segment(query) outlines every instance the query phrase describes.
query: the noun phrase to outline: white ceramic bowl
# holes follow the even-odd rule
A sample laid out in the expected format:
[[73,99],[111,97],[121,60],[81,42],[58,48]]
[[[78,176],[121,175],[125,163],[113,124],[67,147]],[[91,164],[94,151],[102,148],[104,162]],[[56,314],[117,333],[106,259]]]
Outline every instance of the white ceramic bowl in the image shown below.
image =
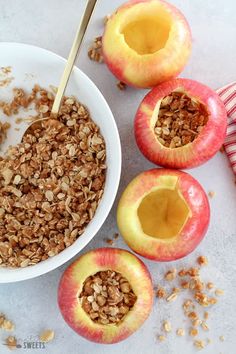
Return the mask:
[[[92,118],[99,126],[106,142],[107,160],[107,167],[108,165],[104,194],[94,217],[88,225],[84,233],[77,239],[75,243],[57,255],[35,265],[24,268],[11,269],[0,266],[0,283],[14,282],[39,276],[56,268],[69,260],[85,247],[98,231],[107,217],[114,201],[117,191],[119,183],[121,167],[121,149],[119,136],[115,120],[109,107],[101,93],[95,85],[82,71],[75,67],[72,73],[66,92],[67,96],[71,94],[75,96],[84,104],[89,108]],[[11,76],[15,77],[10,86],[6,88],[0,88],[0,99],[10,99],[11,93],[13,87],[22,87],[27,90],[31,90],[35,82],[48,89],[50,85],[57,86],[65,64],[65,59],[49,51],[36,47],[28,45],[15,43],[0,43],[0,67],[11,66],[12,70]],[[14,144],[17,137],[16,135],[21,133],[14,130],[14,121],[10,120],[13,125],[9,133],[9,142]],[[22,131],[25,127],[22,123],[19,127]]]

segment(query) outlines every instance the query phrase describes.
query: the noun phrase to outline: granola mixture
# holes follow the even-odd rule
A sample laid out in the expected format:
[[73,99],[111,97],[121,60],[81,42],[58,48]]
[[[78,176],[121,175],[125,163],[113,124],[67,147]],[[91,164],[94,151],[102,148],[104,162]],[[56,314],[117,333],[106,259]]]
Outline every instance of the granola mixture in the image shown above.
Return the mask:
[[80,301],[84,310],[94,322],[102,324],[117,324],[121,322],[129,311],[131,310],[135,303],[137,298],[132,289],[127,279],[123,277],[120,273],[110,270],[105,271],[101,271],[89,277],[85,280],[83,288],[79,298]]
[[161,102],[158,118],[154,130],[158,140],[163,145],[168,148],[178,148],[194,141],[198,136],[203,127],[205,126],[208,120],[208,112],[203,104],[191,98],[182,92],[172,92],[171,94],[163,98]]
[[[84,232],[86,226],[93,217],[103,193],[105,180],[106,167],[105,160],[106,156],[105,143],[97,125],[93,122],[87,109],[73,97],[64,98],[57,120],[45,120],[34,131],[25,136],[22,143],[9,149],[5,157],[0,159],[0,264],[4,266],[17,267],[24,267],[35,264],[57,254],[74,243],[77,238]],[[5,113],[9,115],[17,113],[20,107],[27,107],[33,102],[37,111],[36,119],[49,116],[54,98],[52,94],[36,85],[29,96],[21,89],[16,89],[13,101],[9,103],[0,104]]]

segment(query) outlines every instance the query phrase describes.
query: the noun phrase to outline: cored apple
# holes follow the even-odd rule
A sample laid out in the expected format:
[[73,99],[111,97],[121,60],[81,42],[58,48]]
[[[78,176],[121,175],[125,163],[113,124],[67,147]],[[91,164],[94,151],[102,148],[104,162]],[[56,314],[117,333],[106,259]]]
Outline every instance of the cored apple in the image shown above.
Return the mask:
[[187,79],[177,78],[161,84],[151,90],[144,98],[138,109],[135,120],[134,128],[137,145],[146,158],[158,165],[171,168],[189,168],[197,166],[205,162],[215,155],[217,151],[221,148],[225,138],[227,125],[227,115],[225,107],[217,94],[210,88],[196,81]]
[[119,229],[124,239],[133,250],[144,257],[158,261],[172,261],[181,258],[185,256],[194,250],[203,238],[207,230],[210,216],[210,212],[208,199],[203,189],[197,181],[190,175],[181,171],[164,169],[152,169],[142,173],[132,180],[123,193],[118,204],[117,219]]
[[131,0],[121,6],[109,19],[106,25],[102,41],[103,45],[103,56],[108,67],[117,78],[129,85],[144,88],[152,87],[171,78],[176,77],[183,69],[190,55],[191,49],[191,35],[188,23],[182,13],[172,5],[163,0]]
[[118,342],[127,338],[141,326],[147,318],[151,310],[153,299],[153,288],[150,275],[144,263],[131,253],[121,249],[101,248],[89,252],[83,255],[68,267],[61,278],[58,291],[58,301],[61,312],[67,324],[79,334],[89,340],[100,343],[108,344]]

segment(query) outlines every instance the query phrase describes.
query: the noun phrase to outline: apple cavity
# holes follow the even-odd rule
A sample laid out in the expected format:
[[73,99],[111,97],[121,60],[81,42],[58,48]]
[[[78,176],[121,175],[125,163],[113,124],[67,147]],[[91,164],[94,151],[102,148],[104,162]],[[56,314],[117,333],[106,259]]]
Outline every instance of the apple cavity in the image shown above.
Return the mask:
[[150,275],[144,263],[134,255],[127,251],[121,249],[109,248],[101,248],[88,252],[80,257],[66,269],[60,281],[58,292],[58,301],[59,307],[64,318],[68,325],[79,334],[87,339],[98,343],[109,344],[118,342],[127,338],[141,326],[148,317],[152,307],[153,299],[153,287]]
[[145,97],[141,103],[136,114],[134,126],[135,136],[138,147],[145,157],[155,164],[165,167],[174,168],[191,168],[202,164],[214,156],[221,147],[224,141],[226,135],[227,121],[227,113],[224,105],[218,95],[210,88],[194,80],[177,78],[163,83],[152,89]]
[[171,78],[176,77],[183,69],[191,53],[191,35],[188,23],[182,13],[172,5],[163,0],[131,0],[119,7],[109,19],[106,25],[102,41],[103,45],[103,56],[108,67],[117,78],[129,85],[143,88],[152,87]]
[[152,169],[142,173],[132,180],[123,193],[118,204],[117,215],[117,221],[119,229],[124,239],[131,249],[144,257],[158,261],[172,261],[181,258],[185,256],[194,250],[203,238],[208,228],[210,216],[210,210],[207,196],[200,184],[190,175],[181,171],[164,169]]

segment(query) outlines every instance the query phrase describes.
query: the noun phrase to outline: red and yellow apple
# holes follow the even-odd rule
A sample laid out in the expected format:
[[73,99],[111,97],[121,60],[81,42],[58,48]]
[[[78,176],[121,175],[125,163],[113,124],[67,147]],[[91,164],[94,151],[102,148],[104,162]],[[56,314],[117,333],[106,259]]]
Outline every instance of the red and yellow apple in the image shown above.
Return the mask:
[[183,69],[191,53],[191,35],[188,23],[182,13],[172,5],[163,0],[131,0],[121,6],[117,10],[109,19],[106,25],[102,41],[103,45],[103,56],[108,67],[115,76],[121,81],[132,86],[144,88],[152,87],[171,78],[176,77]]
[[[143,262],[130,252],[121,249],[101,248],[88,252],[80,257],[66,269],[60,281],[58,292],[58,301],[59,307],[64,318],[68,325],[80,335],[91,341],[107,344],[115,343],[125,339],[133,333],[142,325],[149,315],[152,307],[153,299],[153,288],[151,278],[149,272]],[[83,309],[79,299],[80,294],[82,291],[85,280],[90,276],[98,272],[111,270],[121,274],[126,278],[131,286],[133,291],[137,298],[133,306],[120,323],[116,324],[108,324],[106,325],[94,322]]]
[[207,230],[210,216],[210,212],[208,199],[203,189],[197,181],[190,175],[181,171],[164,169],[152,169],[142,173],[132,180],[123,193],[118,204],[117,217],[117,221],[119,229],[124,239],[131,249],[144,257],[158,261],[172,261],[181,258],[185,256],[194,250],[203,238]]
[[[223,144],[226,135],[227,121],[227,115],[225,107],[217,94],[210,88],[196,81],[187,79],[177,78],[161,84],[152,89],[144,98],[139,107],[136,114],[134,126],[135,136],[138,147],[145,157],[155,164],[165,167],[172,168],[189,168],[197,166],[204,163],[216,154]],[[158,140],[154,130],[155,125],[158,120],[159,111],[162,100],[173,92],[182,92],[189,97],[197,102],[201,103],[205,108],[208,113],[208,118],[207,122],[194,141],[178,148],[172,148],[166,147]]]

